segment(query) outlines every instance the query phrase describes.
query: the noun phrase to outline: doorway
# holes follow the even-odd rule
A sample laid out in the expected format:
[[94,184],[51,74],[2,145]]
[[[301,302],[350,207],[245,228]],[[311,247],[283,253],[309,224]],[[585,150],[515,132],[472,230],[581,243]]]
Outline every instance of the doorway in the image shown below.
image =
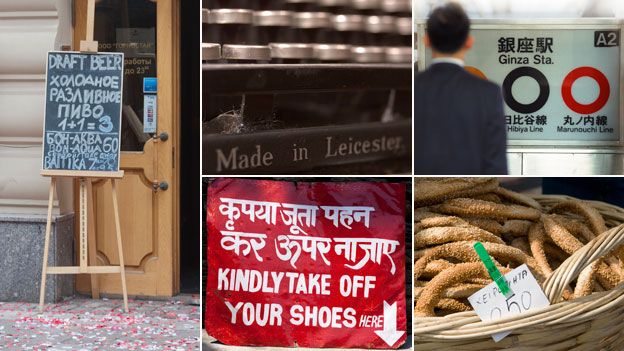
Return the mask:
[[[181,204],[191,201],[188,189],[183,194],[179,179],[188,172],[181,163],[180,149],[190,147],[181,141],[180,130],[186,128],[181,121],[180,46],[181,42],[180,15],[180,0],[100,0],[96,2],[94,39],[98,42],[98,50],[125,53],[124,88],[122,118],[121,169],[126,172],[118,191],[128,290],[130,295],[167,297],[190,289],[181,287],[181,282],[192,282],[192,271],[185,268],[192,259],[192,253],[181,254],[181,248],[189,246],[192,241],[197,248],[199,241],[199,232],[188,230],[189,215],[180,215]],[[118,264],[118,258],[115,252],[114,229],[111,224],[110,187],[101,182],[94,184],[94,192],[97,265]],[[121,291],[119,276],[99,275],[94,277],[78,276],[75,290],[89,294],[94,286],[100,293],[118,295]],[[74,47],[77,48],[84,35],[86,23],[86,1],[74,1]],[[199,268],[199,250],[196,259]],[[199,282],[199,271],[195,280]]]

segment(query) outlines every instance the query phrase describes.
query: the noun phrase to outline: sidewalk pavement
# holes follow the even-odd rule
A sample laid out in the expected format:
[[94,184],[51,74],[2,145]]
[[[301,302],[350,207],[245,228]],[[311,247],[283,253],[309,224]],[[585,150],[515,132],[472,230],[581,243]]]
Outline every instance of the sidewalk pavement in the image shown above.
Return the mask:
[[198,298],[190,295],[183,295],[164,301],[129,300],[130,314],[123,313],[123,301],[106,299],[95,300],[84,297],[73,297],[57,304],[46,304],[44,313],[40,313],[37,304],[27,303],[0,303],[0,350],[25,350],[40,351],[81,350],[199,350],[200,340],[200,314],[199,307],[190,303]]

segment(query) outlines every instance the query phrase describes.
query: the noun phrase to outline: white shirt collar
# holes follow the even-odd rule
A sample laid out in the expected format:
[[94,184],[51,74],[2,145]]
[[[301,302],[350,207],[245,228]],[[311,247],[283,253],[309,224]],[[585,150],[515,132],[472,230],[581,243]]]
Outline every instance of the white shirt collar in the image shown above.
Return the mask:
[[438,57],[440,58],[436,58],[432,59],[431,63],[433,64],[440,63],[447,63],[459,65],[459,66],[464,67],[465,64],[463,60],[457,58],[449,57]]

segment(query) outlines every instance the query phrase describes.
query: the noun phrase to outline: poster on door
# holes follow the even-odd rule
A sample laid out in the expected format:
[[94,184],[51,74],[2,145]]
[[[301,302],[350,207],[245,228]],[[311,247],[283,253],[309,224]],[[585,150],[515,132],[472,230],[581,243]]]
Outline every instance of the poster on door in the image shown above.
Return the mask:
[[205,327],[208,334],[225,344],[255,346],[363,348],[399,348],[406,340],[405,250],[405,184],[360,182],[343,183],[321,182],[295,182],[241,179],[217,179],[209,185],[207,192],[208,267],[206,293]]
[[620,29],[479,29],[471,30],[476,42],[466,58],[466,69],[481,77],[498,83],[502,88],[505,101],[505,115],[509,140],[615,141],[620,139]]

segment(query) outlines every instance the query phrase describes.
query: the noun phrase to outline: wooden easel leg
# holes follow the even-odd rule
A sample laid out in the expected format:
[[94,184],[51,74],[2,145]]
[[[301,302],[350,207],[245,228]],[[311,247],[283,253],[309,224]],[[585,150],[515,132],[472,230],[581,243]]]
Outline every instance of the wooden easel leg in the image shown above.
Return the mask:
[[51,228],[51,221],[52,215],[55,185],[56,179],[52,177],[50,182],[49,195],[48,207],[46,229],[45,235],[44,248],[42,270],[41,282],[40,289],[40,293],[39,310],[43,311],[45,299],[45,291],[48,262],[49,245]]
[[[87,181],[87,192],[88,224],[87,228],[88,232],[88,266],[97,266],[97,249],[95,231],[95,225],[94,196],[92,182],[89,178]],[[90,274],[92,299],[100,299],[99,278],[98,274]]]
[[87,184],[88,180],[85,178],[79,178],[79,213],[80,217],[79,224],[79,265],[81,273],[87,273],[88,265],[88,249],[87,231],[89,219],[88,218]]
[[129,312],[128,305],[127,290],[125,276],[125,270],[121,237],[121,233],[120,224],[118,204],[116,188],[117,183],[117,179],[111,179],[112,185],[113,207],[115,219],[116,234],[117,240],[121,279],[123,296],[125,312],[127,313]]

